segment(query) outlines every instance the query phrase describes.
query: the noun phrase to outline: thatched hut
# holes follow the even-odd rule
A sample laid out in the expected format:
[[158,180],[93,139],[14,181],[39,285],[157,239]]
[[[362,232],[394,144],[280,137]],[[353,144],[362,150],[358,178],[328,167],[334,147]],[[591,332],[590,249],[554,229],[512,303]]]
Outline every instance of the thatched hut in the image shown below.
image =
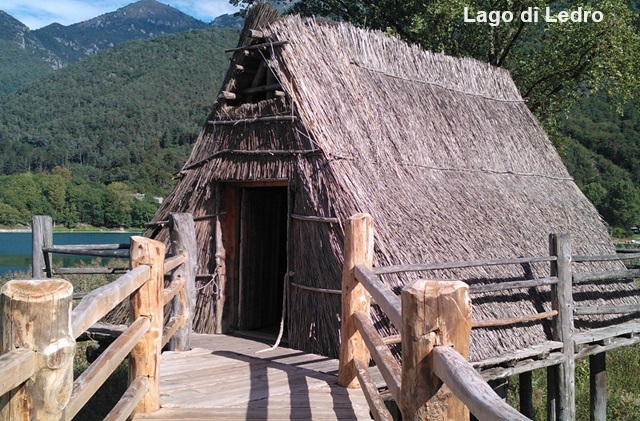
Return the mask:
[[[548,234],[554,232],[571,232],[576,254],[604,254],[612,252],[608,233],[595,208],[578,189],[548,138],[528,108],[507,71],[477,61],[434,54],[381,33],[358,29],[350,25],[291,16],[280,18],[270,7],[261,5],[251,10],[220,94],[173,191],[157,213],[147,234],[166,241],[167,233],[160,223],[171,212],[193,213],[200,246],[196,330],[205,333],[257,330],[280,324],[284,300],[289,347],[335,356],[339,347],[340,291],[344,221],[355,212],[370,212],[376,223],[375,264],[397,264],[543,255],[548,254]],[[470,358],[474,361],[546,340],[549,333],[544,321],[503,328],[473,329]],[[516,317],[549,308],[547,293],[543,288],[473,296],[474,319]],[[383,279],[398,290],[416,276],[462,279],[470,283],[487,282],[487,278],[520,279],[531,276],[548,276],[548,263],[526,267],[493,267],[388,276]],[[582,302],[636,303],[636,292],[631,281],[586,290],[574,297]],[[380,319],[377,328],[387,330],[389,325]]]

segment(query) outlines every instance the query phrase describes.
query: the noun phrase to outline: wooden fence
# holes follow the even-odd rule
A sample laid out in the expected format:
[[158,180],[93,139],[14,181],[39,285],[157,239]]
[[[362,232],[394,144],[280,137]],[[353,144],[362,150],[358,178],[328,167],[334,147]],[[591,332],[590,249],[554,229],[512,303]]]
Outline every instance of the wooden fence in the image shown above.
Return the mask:
[[[159,409],[159,361],[162,348],[169,343],[171,349],[188,350],[195,293],[196,256],[195,251],[195,232],[192,216],[188,214],[171,214],[171,257],[165,257],[165,244],[143,237],[132,237],[128,253],[130,257],[130,270],[113,282],[88,293],[72,311],[73,288],[70,283],[61,279],[13,280],[4,285],[1,292],[2,340],[0,351],[0,419],[71,420],[125,358],[129,356],[129,388],[105,419],[110,420],[125,420],[134,412],[147,413]],[[76,339],[125,299],[130,300],[131,320],[129,327],[73,382],[73,363]],[[168,323],[164,325],[164,306],[171,306]],[[45,256],[53,245],[46,243],[41,246]],[[165,288],[165,274],[169,274],[170,281]]]
[[[391,418],[368,371],[368,361],[373,358],[405,419],[464,419],[468,417],[467,408],[480,420],[525,420],[533,417],[531,369],[548,367],[547,419],[575,420],[575,359],[589,356],[591,360],[591,413],[594,420],[606,420],[605,351],[640,342],[640,323],[636,322],[579,333],[574,332],[573,315],[622,314],[640,312],[640,304],[619,306],[575,307],[572,294],[573,284],[636,277],[640,276],[639,270],[581,273],[572,273],[572,263],[629,259],[638,259],[640,253],[604,256],[572,256],[570,236],[564,234],[550,235],[549,256],[393,266],[372,268],[373,252],[373,220],[368,214],[358,214],[348,220],[345,235],[345,259],[342,283],[342,315],[339,384],[350,387],[361,385],[376,419],[387,420]],[[403,289],[400,298],[377,277],[382,274],[487,266],[538,263],[550,263],[550,277],[510,282],[499,282],[469,287],[462,282],[430,280],[414,282]],[[524,350],[472,364],[467,362],[471,328],[504,326],[551,318],[553,339]],[[551,311],[510,319],[472,321],[470,293],[537,287],[547,285],[551,287]],[[520,412],[506,404],[486,381],[510,376],[520,374]],[[368,312],[372,298],[401,334],[397,337],[382,338],[373,325]],[[389,344],[401,342],[402,367],[390,353]]]

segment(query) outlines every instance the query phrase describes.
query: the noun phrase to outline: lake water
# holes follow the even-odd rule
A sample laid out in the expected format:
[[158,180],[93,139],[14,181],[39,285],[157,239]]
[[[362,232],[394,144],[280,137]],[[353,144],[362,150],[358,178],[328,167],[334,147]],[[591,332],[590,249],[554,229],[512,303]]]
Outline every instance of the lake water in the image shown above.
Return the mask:
[[[32,261],[32,241],[31,232],[0,232],[0,276],[16,271],[29,272]],[[54,233],[54,245],[91,244],[106,244],[129,243],[130,236],[139,234],[140,233],[122,232],[64,232],[60,233]],[[81,261],[88,262],[93,261],[96,257],[62,255],[54,253],[53,258],[54,266],[62,266],[67,267],[76,265]]]

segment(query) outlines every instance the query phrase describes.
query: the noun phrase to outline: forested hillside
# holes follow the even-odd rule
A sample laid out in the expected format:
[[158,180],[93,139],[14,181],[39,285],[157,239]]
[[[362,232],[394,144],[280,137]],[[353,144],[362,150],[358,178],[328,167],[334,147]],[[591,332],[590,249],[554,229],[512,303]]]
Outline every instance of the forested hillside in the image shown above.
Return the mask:
[[79,61],[98,52],[131,40],[150,39],[160,35],[183,32],[190,30],[207,28],[207,24],[188,15],[170,6],[154,0],[139,0],[110,13],[104,14],[89,20],[66,26],[58,23],[53,23],[40,29],[32,30],[15,18],[0,9],[0,97],[13,92],[38,78],[46,73]]
[[[155,208],[151,196],[165,196],[172,185],[172,175],[184,161],[210,109],[221,84],[229,61],[223,49],[235,46],[238,35],[236,31],[221,29],[206,29],[159,37],[153,40],[128,42],[48,75],[28,87],[0,100],[0,173],[9,175],[0,178],[0,224],[26,223],[34,212],[55,214],[59,223],[85,222],[95,225],[129,225],[150,217]],[[118,215],[105,215],[104,201],[123,204]],[[134,204],[147,203],[145,217],[135,221]],[[147,201],[132,201],[133,193],[144,193]]]
[[[133,41],[103,51],[80,62],[48,74],[50,67],[25,61],[25,50],[0,49],[6,59],[0,67],[0,79],[32,74],[38,81],[0,100],[0,175],[0,224],[27,223],[34,212],[54,214],[58,223],[72,225],[79,222],[112,226],[139,224],[150,218],[157,205],[152,197],[165,196],[173,185],[172,175],[184,161],[213,103],[228,64],[228,56],[222,50],[235,46],[238,34],[236,30],[206,29],[159,37],[149,41]],[[604,71],[611,69],[629,73],[634,57],[625,50],[613,57],[607,47],[638,48],[637,25],[637,2],[633,2],[635,15],[620,23],[627,25],[626,32],[612,32],[615,38],[603,41],[597,34],[570,32],[557,34],[569,40],[581,39],[602,54],[583,64],[588,71],[586,78],[564,67],[573,57],[559,46],[543,51],[539,45],[550,36],[532,32],[523,39],[509,39],[515,52],[510,60],[488,59],[508,68],[517,60],[526,63],[516,69],[514,76],[524,95],[528,85],[538,88],[529,91],[530,105],[545,124],[577,184],[593,202],[606,220],[618,233],[640,223],[640,119],[637,100],[623,101],[604,94],[625,88],[632,93],[638,90],[632,79],[623,77],[617,82]],[[439,42],[433,50],[445,50],[454,55],[483,55],[482,51],[464,50],[464,43],[447,45],[448,32],[435,40],[423,31],[430,19],[455,19],[444,12],[457,8],[444,8],[432,16],[408,1],[402,10],[364,8],[364,16],[325,14],[366,26],[378,23],[391,32],[420,43]],[[0,12],[7,25],[0,29],[0,44],[27,33],[23,24]],[[297,2],[301,12],[321,12],[311,0]],[[470,33],[464,42],[483,41],[484,33]],[[536,77],[555,81],[553,85],[535,86]],[[426,20],[402,21],[401,16],[413,14]],[[589,84],[600,84],[600,93],[590,94]],[[95,28],[103,24],[96,18],[83,26]],[[215,25],[238,20],[226,15]],[[155,7],[157,2],[146,0],[135,4]],[[529,62],[530,56],[542,61],[535,66]],[[459,32],[469,27],[453,26]],[[583,98],[571,106],[577,96]],[[333,1],[316,1],[327,5]]]

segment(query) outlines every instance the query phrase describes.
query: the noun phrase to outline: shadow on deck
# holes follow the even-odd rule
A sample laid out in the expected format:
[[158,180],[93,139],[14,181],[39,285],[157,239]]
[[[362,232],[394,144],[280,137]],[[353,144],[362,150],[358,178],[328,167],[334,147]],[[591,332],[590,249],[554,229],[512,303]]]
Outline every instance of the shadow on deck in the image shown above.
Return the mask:
[[371,420],[368,406],[361,389],[346,389],[336,384],[338,360],[286,348],[278,348],[272,351],[258,352],[269,348],[266,344],[246,339],[223,335],[192,335],[193,350],[186,352],[166,352],[161,355],[160,398],[161,409],[154,413],[137,415],[134,419],[155,420],[214,420],[218,419],[249,420]]

